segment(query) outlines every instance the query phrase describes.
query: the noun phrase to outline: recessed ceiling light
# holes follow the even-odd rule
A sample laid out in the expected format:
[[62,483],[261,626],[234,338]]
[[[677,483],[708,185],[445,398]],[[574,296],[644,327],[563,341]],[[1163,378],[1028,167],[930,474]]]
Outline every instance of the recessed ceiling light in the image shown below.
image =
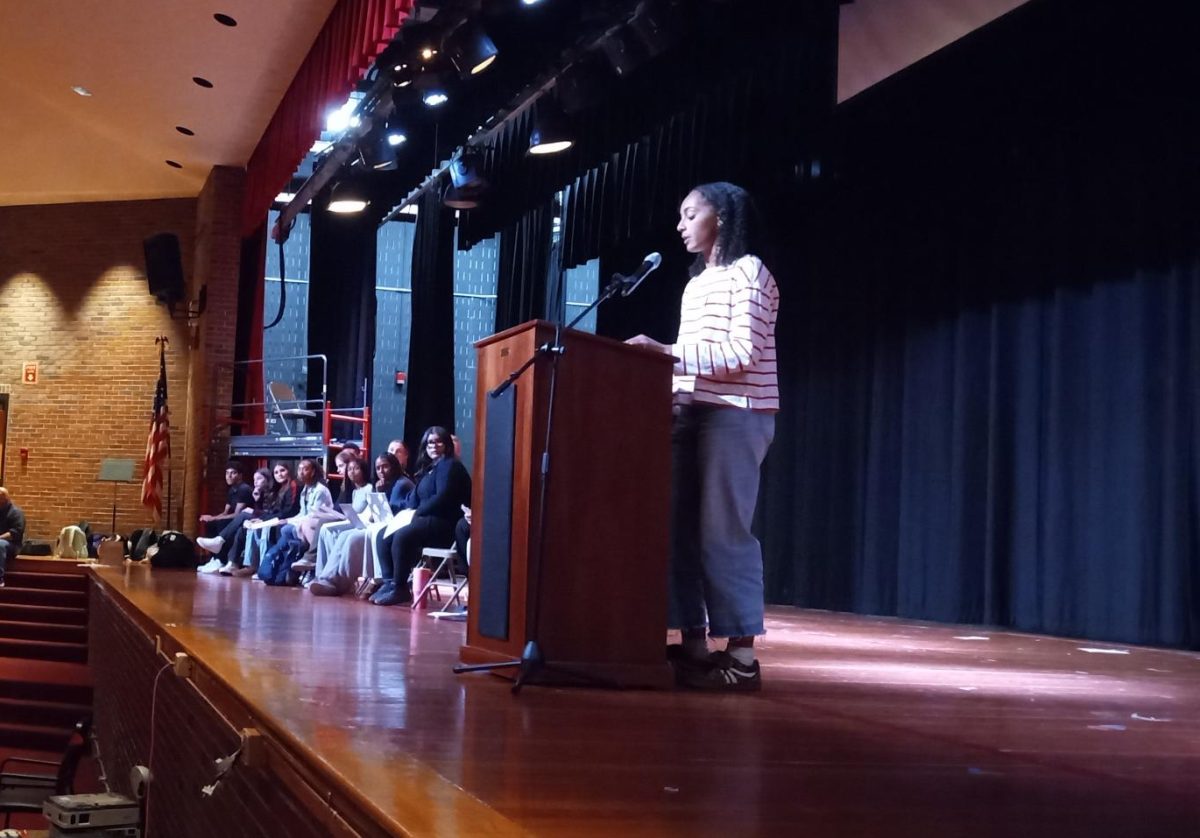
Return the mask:
[[423,60],[428,61],[432,59],[437,54],[437,50],[426,45],[421,51],[420,55]]
[[71,88],[73,92],[82,97],[90,97],[93,95],[91,91],[85,87],[77,85]]
[[423,100],[424,104],[431,107],[437,107],[447,102],[449,98],[444,92],[437,90],[431,90],[424,95]]
[[196,132],[184,126],[176,126],[175,129],[178,132],[186,136],[194,136]]
[[184,167],[179,163],[173,160],[165,160],[166,164],[172,168],[181,169]]
[[215,13],[213,16],[216,21],[221,24],[230,27],[234,27],[238,25],[237,20],[230,16],[222,13]]
[[193,82],[199,86],[206,88],[213,88],[214,86],[212,82],[202,77],[192,77]]

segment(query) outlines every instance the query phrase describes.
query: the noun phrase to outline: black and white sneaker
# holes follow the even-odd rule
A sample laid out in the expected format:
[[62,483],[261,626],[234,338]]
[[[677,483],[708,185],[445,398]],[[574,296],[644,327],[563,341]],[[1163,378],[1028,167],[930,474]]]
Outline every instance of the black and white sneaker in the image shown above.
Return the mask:
[[748,665],[743,664],[724,650],[710,654],[708,668],[676,669],[679,684],[694,689],[712,691],[757,691],[761,689],[761,675],[759,662],[755,660]]

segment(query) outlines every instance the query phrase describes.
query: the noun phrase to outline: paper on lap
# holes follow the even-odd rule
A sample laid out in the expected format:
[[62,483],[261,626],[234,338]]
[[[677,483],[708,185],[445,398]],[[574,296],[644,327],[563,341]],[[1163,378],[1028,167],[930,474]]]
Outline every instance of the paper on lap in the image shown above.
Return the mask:
[[415,510],[409,509],[404,509],[394,515],[387,523],[384,533],[385,537],[389,536],[401,528],[408,525],[412,521]]

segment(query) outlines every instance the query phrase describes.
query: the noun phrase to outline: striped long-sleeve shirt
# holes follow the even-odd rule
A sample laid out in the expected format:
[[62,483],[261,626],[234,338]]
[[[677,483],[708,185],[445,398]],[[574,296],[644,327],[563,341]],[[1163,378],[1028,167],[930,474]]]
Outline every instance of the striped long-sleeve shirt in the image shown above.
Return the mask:
[[679,336],[669,350],[679,359],[674,368],[673,388],[675,401],[726,405],[761,411],[777,411],[779,406],[776,359],[775,331],[779,297],[776,281],[758,257],[746,256],[729,265],[708,267],[688,283],[682,297]]

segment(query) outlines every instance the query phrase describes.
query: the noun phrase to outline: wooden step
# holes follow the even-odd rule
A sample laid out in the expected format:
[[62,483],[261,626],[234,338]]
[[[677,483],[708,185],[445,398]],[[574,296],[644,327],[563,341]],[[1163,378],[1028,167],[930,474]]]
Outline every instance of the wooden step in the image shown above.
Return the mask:
[[20,621],[0,621],[0,638],[52,641],[76,643],[86,643],[88,638],[88,630],[86,625],[69,625]]
[[91,672],[82,664],[60,662],[56,660],[32,660],[20,658],[0,658],[0,698],[41,701],[56,701],[67,704],[91,706]]
[[52,623],[63,625],[86,626],[87,622],[87,609],[80,607],[68,607],[24,604],[0,601],[0,621],[14,621]]
[[0,638],[0,657],[29,659],[41,661],[51,661],[87,663],[87,643],[77,643],[37,640]]
[[81,592],[87,592],[88,581],[86,577],[74,574],[8,570],[5,576],[6,586],[16,588],[29,588]]
[[0,721],[0,748],[15,748],[45,751],[62,754],[73,730],[58,727],[12,723]]
[[83,704],[25,699],[0,698],[0,718],[6,723],[58,728],[67,731],[73,730],[76,723],[92,714],[92,707],[88,704]]
[[38,588],[23,588],[9,582],[6,577],[6,586],[0,589],[0,605],[9,603],[16,604],[58,606],[62,607],[85,608],[87,604],[87,591],[68,591]]
[[52,557],[36,557],[24,555],[14,557],[10,556],[7,570],[12,573],[13,571],[64,574],[86,578],[87,574],[86,568],[80,566],[82,559],[64,559]]

